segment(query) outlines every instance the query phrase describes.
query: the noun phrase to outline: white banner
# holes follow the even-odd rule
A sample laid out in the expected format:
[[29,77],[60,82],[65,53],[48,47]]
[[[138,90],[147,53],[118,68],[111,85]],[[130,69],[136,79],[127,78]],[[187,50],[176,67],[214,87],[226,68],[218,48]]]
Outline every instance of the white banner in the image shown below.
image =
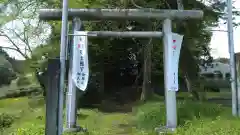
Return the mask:
[[183,37],[183,35],[178,35],[180,34],[173,33],[172,36],[172,38],[168,38],[173,40],[168,42],[169,43],[167,47],[168,47],[168,52],[166,54],[167,60],[166,64],[168,64],[167,73],[167,90],[172,91],[177,91],[179,90],[178,81],[178,73],[179,61],[180,53]]
[[72,74],[72,78],[75,84],[80,90],[85,91],[87,87],[89,77],[89,73],[88,56],[88,41],[87,32],[81,31],[74,31],[74,35],[83,35],[81,36],[74,36],[73,45],[74,45],[73,50],[73,59]]

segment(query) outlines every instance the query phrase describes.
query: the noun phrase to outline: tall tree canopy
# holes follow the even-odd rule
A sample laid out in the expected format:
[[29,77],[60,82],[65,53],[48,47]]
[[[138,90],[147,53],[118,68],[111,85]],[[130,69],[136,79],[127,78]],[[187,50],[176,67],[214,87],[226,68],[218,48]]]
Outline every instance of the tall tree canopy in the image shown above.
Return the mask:
[[[89,51],[90,67],[90,71],[91,73],[89,89],[92,87],[98,90],[112,93],[123,90],[120,88],[141,84],[142,80],[142,71],[145,70],[143,61],[150,57],[151,65],[147,71],[152,71],[152,76],[147,76],[154,79],[150,82],[154,85],[163,84],[163,76],[162,41],[153,39],[149,43],[150,39],[140,39],[134,38],[130,39],[114,38],[110,38],[106,39],[90,39]],[[208,29],[218,25],[220,19],[225,19],[224,11],[226,7],[226,3],[222,0],[217,0],[211,1],[207,4],[197,0],[183,0],[184,9],[192,10],[193,9],[200,9],[204,11],[204,17],[199,20],[195,20],[191,19],[186,21],[173,21],[173,31],[184,35],[183,47],[182,47],[180,59],[180,77],[183,77],[186,73],[192,79],[196,79],[198,70],[198,64],[203,61],[209,63],[212,59],[210,55],[210,49],[209,44],[213,33]],[[177,0],[123,0],[119,1],[107,0],[72,0],[68,2],[70,8],[147,8],[170,9],[177,9]],[[31,62],[35,67],[46,68],[46,60],[42,58],[51,58],[59,56],[59,50],[61,26],[60,21],[51,21],[50,23],[52,32],[48,41],[42,45],[37,47],[31,51]],[[86,30],[97,30],[128,31],[130,27],[132,31],[156,30],[162,30],[162,21],[146,21],[142,22],[134,21],[106,21],[90,22],[84,22],[84,26]],[[34,2],[39,4],[40,3],[49,8],[61,8],[61,0],[35,0]],[[72,29],[70,24],[70,33]]]

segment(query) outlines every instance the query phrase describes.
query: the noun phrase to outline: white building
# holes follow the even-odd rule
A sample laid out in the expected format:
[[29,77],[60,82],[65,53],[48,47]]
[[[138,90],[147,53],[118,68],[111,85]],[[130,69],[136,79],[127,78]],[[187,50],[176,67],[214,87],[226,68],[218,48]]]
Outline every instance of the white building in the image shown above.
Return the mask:
[[203,76],[202,82],[206,87],[211,88],[218,89],[225,88],[229,88],[230,86],[230,68],[229,64],[224,63],[216,61],[214,61],[214,62],[210,64],[205,66],[206,67],[200,66],[200,74],[202,78]]
[[200,75],[201,75],[207,78],[208,79],[229,79],[230,77],[230,68],[229,64],[218,62],[216,61],[210,64],[205,66],[206,67],[201,66],[199,67],[200,69]]
[[[206,67],[200,66],[200,75],[205,78],[204,79],[205,81],[203,82],[207,85],[205,86],[216,87],[220,88],[225,87],[230,88],[230,66],[229,64],[216,61],[215,61],[211,64],[210,64],[207,66]],[[237,70],[237,74],[239,89],[240,87],[240,51],[239,53],[235,53],[236,66]]]

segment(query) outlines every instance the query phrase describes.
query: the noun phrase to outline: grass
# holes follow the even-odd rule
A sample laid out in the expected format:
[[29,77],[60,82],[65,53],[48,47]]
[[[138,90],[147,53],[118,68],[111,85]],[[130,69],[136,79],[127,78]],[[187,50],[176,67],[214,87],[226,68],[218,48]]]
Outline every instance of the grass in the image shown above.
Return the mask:
[[[155,135],[154,128],[161,125],[165,125],[166,118],[165,117],[165,109],[164,102],[162,97],[155,96],[152,100],[144,104],[140,104],[133,107],[133,111],[128,113],[105,113],[101,112],[96,109],[82,109],[78,111],[78,123],[82,126],[88,129],[90,135]],[[240,135],[240,119],[231,116],[231,108],[222,106],[217,104],[205,102],[201,103],[188,100],[183,100],[178,102],[178,120],[179,126],[175,134],[178,135],[202,135],[206,134],[213,135]],[[0,113],[10,113],[17,115],[18,119],[16,119],[10,128],[6,129],[3,133],[5,135],[44,135],[44,125],[45,121],[44,119],[45,111],[42,99],[36,100],[37,98],[32,99],[25,97],[24,98],[8,99],[0,100]],[[81,133],[76,134],[79,135],[85,135],[87,134]],[[75,135],[73,134],[65,134],[68,135]]]

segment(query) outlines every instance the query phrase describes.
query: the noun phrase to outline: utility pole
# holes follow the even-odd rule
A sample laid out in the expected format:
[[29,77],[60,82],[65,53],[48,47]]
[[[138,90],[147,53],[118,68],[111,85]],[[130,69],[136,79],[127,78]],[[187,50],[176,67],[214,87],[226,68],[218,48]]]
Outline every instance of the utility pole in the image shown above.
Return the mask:
[[63,110],[64,96],[64,92],[65,84],[64,86],[65,76],[66,58],[66,50],[68,31],[67,32],[68,28],[68,0],[63,0],[62,5],[62,19],[61,34],[61,38],[60,55],[60,79],[59,96],[58,104],[59,106],[58,123],[58,135],[62,135],[63,133]]
[[[67,93],[66,108],[66,127],[65,132],[77,132],[79,129],[77,125],[77,95],[77,88],[75,84],[72,79],[72,77],[73,69],[72,71],[74,59],[73,54],[74,48],[73,43],[74,45],[74,37],[72,37],[72,41],[70,46],[69,46],[71,50],[70,51],[69,64],[68,81],[68,89]],[[81,28],[82,23],[80,19],[78,18],[74,18],[72,22],[73,29],[73,33],[75,31],[79,31]]]
[[228,32],[228,40],[229,48],[230,60],[230,64],[231,80],[232,97],[232,114],[233,116],[237,116],[238,114],[238,100],[239,98],[238,93],[239,93],[237,89],[237,84],[236,67],[235,57],[234,48],[233,31],[233,27],[232,10],[232,0],[227,0],[227,4],[228,18],[227,22]]

